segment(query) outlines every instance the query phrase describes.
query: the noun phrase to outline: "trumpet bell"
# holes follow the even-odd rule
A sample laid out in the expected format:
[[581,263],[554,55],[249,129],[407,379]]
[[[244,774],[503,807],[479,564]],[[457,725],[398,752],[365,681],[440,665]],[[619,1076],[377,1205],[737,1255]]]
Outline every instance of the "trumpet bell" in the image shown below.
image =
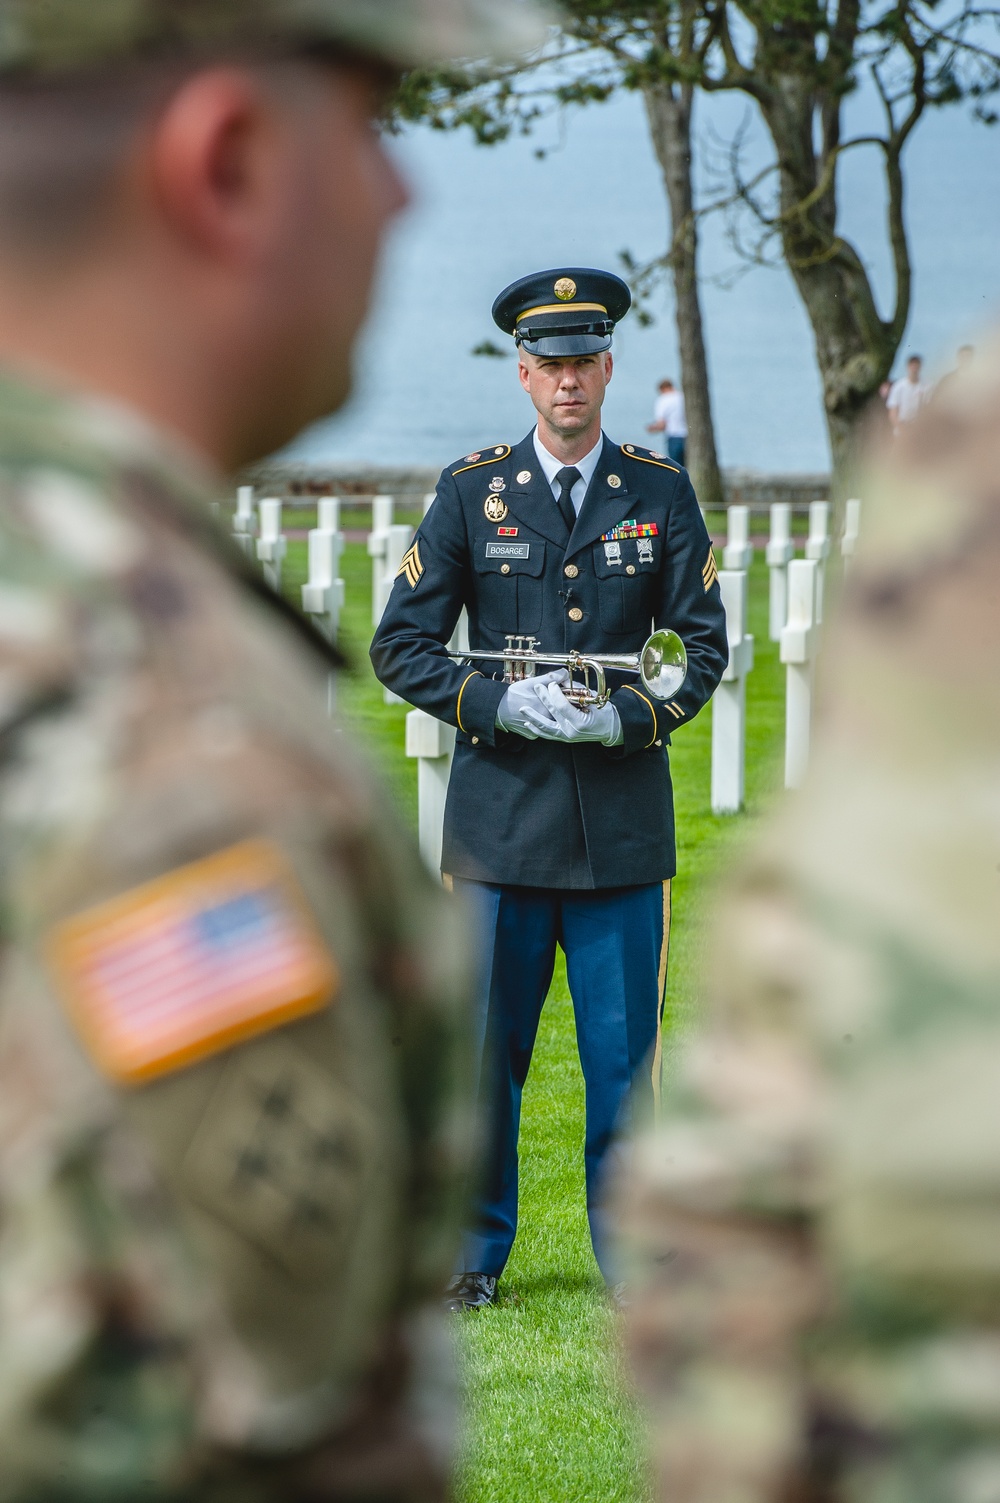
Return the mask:
[[657,699],[668,700],[682,687],[687,674],[687,654],[683,643],[678,635],[671,630],[661,630],[653,633],[647,641],[640,655],[639,668],[641,678],[648,691]]

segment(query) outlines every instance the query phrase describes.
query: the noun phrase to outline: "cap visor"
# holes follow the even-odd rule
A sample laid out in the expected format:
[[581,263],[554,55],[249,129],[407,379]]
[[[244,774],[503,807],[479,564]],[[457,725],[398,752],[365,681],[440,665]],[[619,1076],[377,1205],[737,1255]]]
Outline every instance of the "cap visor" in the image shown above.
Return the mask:
[[610,335],[587,334],[561,335],[551,334],[532,340],[521,340],[520,347],[530,354],[540,357],[552,357],[575,356],[600,353],[611,348],[612,339]]
[[532,0],[376,0],[348,0],[344,3],[313,0],[317,21],[327,16],[329,33],[367,53],[404,67],[431,65],[445,61],[492,59],[515,59],[539,47],[547,38],[549,27],[556,22],[555,13]]

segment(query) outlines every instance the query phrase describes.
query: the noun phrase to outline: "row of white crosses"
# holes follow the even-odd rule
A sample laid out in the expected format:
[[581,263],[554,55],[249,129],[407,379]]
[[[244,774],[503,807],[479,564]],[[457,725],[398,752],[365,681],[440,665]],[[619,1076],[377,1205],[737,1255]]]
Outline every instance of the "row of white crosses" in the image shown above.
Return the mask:
[[[340,500],[333,496],[324,496],[317,499],[317,526],[308,532],[308,580],[302,587],[302,607],[331,643],[337,640],[340,616],[344,601],[344,583],[340,571],[343,548],[343,536],[340,524]],[[282,525],[283,501],[269,496],[256,503],[253,486],[243,486],[238,488],[236,513],[233,519],[233,537],[250,557],[255,555],[261,563],[265,577],[273,589],[280,591],[283,562],[288,548]]]
[[[445,801],[455,745],[455,729],[418,708],[406,715],[406,756],[417,759],[419,843],[424,858],[432,871],[440,870]],[[302,606],[332,642],[336,639],[340,613],[344,603],[344,583],[340,575],[343,540],[340,524],[340,500],[335,497],[321,497],[317,503],[317,527],[308,533],[308,581],[302,588]],[[366,547],[372,562],[372,625],[377,628],[386,607],[393,584],[413,535],[410,527],[394,521],[394,497],[382,494],[372,498],[372,526]],[[282,501],[269,497],[258,502],[259,535],[253,548],[256,522],[253,488],[243,486],[238,493],[233,533],[248,553],[255,552],[272,587],[280,590],[282,565],[287,545],[282,530]],[[457,648],[468,647],[467,623],[463,615],[452,644]],[[334,675],[330,676],[328,709],[334,708]],[[399,697],[383,689],[386,704],[401,704]],[[424,514],[435,497],[432,493],[424,498]]]
[[[446,796],[454,753],[456,729],[421,709],[411,709],[406,716],[406,755],[418,760],[418,836],[421,853],[431,872],[440,872]],[[467,616],[464,609],[448,647],[455,652],[467,651],[469,647]],[[425,496],[423,510],[425,516],[434,498],[434,492]]]
[[[814,667],[823,612],[825,569],[832,550],[829,502],[811,502],[804,559],[794,558],[791,503],[774,503],[770,508],[770,536],[764,553],[769,570],[769,637],[780,644],[780,659],[786,668],[785,787],[798,788],[804,779],[809,755]],[[753,558],[749,506],[735,505],[728,508],[728,532],[719,579],[727,620],[730,660],[713,700],[711,804],[714,813],[734,813],[742,807],[744,796],[746,705],[746,679],[754,664],[754,641],[747,631],[748,571]],[[855,553],[860,527],[860,500],[852,499],[846,503],[841,553],[845,561]]]

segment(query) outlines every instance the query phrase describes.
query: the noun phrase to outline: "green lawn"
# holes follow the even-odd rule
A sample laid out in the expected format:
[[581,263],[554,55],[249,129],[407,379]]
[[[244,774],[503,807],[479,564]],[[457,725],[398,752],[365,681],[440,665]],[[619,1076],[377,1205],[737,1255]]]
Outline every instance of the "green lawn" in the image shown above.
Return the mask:
[[[459,1486],[460,1503],[639,1503],[648,1496],[635,1413],[617,1374],[615,1326],[589,1246],[584,1206],[583,1163],[583,1091],[564,970],[559,968],[544,1012],[525,1098],[521,1143],[520,1232],[494,1309],[457,1320],[464,1356],[467,1423]],[[767,570],[759,558],[751,574],[751,629],[756,638],[757,663],[748,687],[747,815],[716,819],[710,812],[710,710],[675,735],[671,756],[677,813],[679,874],[675,881],[664,1047],[698,1003],[703,917],[714,877],[728,865],[761,809],[779,786],[783,727],[783,679],[775,645],[767,641]],[[348,595],[341,639],[357,670],[342,682],[340,707],[370,746],[409,824],[416,822],[416,764],[404,758],[404,707],[386,707],[368,664],[371,564],[362,545],[349,545],[343,562]],[[284,583],[294,599],[305,568],[305,543],[291,543]]]

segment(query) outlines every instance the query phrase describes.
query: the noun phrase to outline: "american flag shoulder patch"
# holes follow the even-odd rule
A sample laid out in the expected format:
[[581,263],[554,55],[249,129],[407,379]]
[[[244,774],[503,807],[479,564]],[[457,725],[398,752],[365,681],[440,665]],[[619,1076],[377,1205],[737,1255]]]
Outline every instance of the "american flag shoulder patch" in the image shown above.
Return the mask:
[[189,1065],[244,1040],[324,1008],[338,992],[339,973],[291,867],[278,847],[264,840],[250,840],[180,868],[60,923],[47,937],[46,960],[58,994],[96,1065],[115,1081],[137,1084]]
[[404,576],[411,588],[415,589],[424,571],[424,567],[421,560],[418,541],[415,541],[404,555],[397,573],[396,577]]
[[714,548],[710,545],[708,558],[702,570],[702,574],[704,589],[706,593],[718,579],[718,572],[714,552]]

